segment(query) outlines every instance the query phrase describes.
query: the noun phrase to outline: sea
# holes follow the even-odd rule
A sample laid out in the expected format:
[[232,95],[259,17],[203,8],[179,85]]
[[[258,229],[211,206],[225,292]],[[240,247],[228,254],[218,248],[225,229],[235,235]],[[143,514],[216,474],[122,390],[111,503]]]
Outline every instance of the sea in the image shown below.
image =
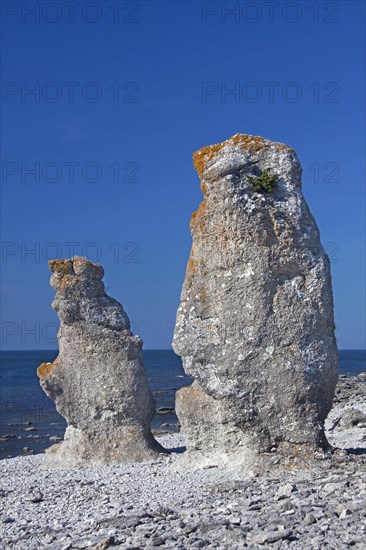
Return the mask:
[[[42,453],[47,448],[63,438],[67,422],[57,412],[53,403],[41,389],[36,372],[37,367],[44,362],[52,362],[59,352],[50,350],[39,350],[35,351],[0,351],[0,459],[9,458],[21,455]],[[190,383],[192,379],[183,372],[181,360],[172,350],[143,350],[143,356],[151,390],[156,402],[156,414],[152,423],[154,433],[179,430],[179,424],[174,409],[176,391]],[[366,350],[339,350],[340,374],[354,376],[366,370]]]

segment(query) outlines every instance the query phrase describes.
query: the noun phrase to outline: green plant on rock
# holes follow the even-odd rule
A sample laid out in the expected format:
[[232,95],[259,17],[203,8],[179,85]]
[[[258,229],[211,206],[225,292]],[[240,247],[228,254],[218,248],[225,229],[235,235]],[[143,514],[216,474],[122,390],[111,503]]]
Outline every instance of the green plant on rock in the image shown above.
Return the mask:
[[261,175],[257,177],[252,177],[248,176],[248,181],[252,184],[254,191],[260,193],[267,192],[271,192],[277,187],[277,183],[279,179],[279,175],[270,175],[269,169],[264,169]]

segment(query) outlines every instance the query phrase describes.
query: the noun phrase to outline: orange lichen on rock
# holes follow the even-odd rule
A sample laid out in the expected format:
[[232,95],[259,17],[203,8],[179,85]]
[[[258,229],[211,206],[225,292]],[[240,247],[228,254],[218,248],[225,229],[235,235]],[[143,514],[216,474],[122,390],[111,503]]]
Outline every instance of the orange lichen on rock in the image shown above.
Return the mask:
[[37,376],[40,378],[44,378],[48,377],[51,372],[52,371],[54,366],[54,362],[52,363],[43,363],[38,367],[37,372]]
[[[207,274],[207,270],[205,266],[202,262],[198,262],[191,251],[188,261],[186,269],[186,279],[190,281],[192,277],[193,277],[197,274],[204,278]],[[202,284],[199,291],[199,294],[202,300],[207,298],[206,291],[206,287]]]
[[60,283],[60,287],[65,288],[68,286],[72,286],[80,284],[82,280],[82,277],[73,275],[65,275]]
[[197,262],[194,258],[192,254],[191,254],[188,261],[186,271],[188,272],[186,273],[194,274],[197,270]]
[[[224,142],[204,147],[197,151],[193,155],[193,161],[194,167],[199,175],[200,178],[202,178],[206,163],[214,158],[224,146],[229,145],[238,146],[238,145],[252,153],[257,152],[264,147],[268,147],[271,142],[259,136],[253,136],[245,134],[236,134]],[[282,143],[275,143],[278,147],[284,150],[292,151],[292,148]]]
[[195,275],[200,272],[200,265],[195,258],[193,253],[191,250],[191,253],[189,257],[186,269],[186,276],[185,274],[186,281],[190,282]]
[[207,187],[205,183],[201,181],[200,185],[202,192],[205,198],[207,191]]
[[90,261],[85,257],[74,257],[72,261],[74,271],[78,274],[82,272],[86,269],[88,270],[93,269],[91,270],[101,271],[104,276],[104,271],[100,264],[94,263]]
[[82,281],[82,277],[77,275],[76,275],[69,273],[59,278],[57,278],[51,283],[54,288],[57,289],[65,289],[65,288],[74,286],[79,285]]
[[206,200],[203,200],[200,204],[198,209],[194,212],[193,213],[191,217],[190,224],[191,232],[195,227],[199,227],[201,231],[205,228],[206,220],[206,206],[207,208]]
[[206,288],[204,284],[201,284],[198,290],[199,301],[200,299],[201,304],[205,304],[207,302],[208,298]]
[[73,270],[73,265],[72,260],[56,259],[58,260],[49,260],[48,264],[50,269],[52,272],[56,272],[58,274],[62,274],[71,273]]
[[71,260],[49,260],[49,267],[53,274],[51,281],[51,285],[56,289],[69,287],[74,285],[78,285],[82,283],[83,279],[92,277],[99,280],[103,278],[104,272],[103,268],[98,264],[90,262],[87,258],[81,257],[75,257]]

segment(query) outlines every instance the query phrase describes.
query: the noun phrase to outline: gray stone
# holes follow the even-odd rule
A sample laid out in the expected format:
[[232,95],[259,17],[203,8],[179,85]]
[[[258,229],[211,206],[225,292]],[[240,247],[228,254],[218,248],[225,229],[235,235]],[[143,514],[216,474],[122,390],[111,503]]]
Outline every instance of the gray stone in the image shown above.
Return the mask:
[[[278,471],[249,478],[241,467],[228,471],[223,468],[194,469],[177,472],[170,466],[180,458],[180,454],[172,453],[150,463],[113,464],[96,468],[45,471],[38,469],[43,455],[20,457],[1,461],[0,496],[1,504],[7,516],[13,518],[15,522],[1,523],[3,548],[62,550],[81,541],[93,543],[90,548],[110,537],[116,538],[113,548],[148,548],[151,540],[159,537],[165,540],[163,548],[190,548],[204,541],[209,549],[288,548],[295,550],[321,550],[325,547],[340,549],[354,548],[364,550],[364,536],[366,532],[365,499],[366,486],[365,477],[366,457],[364,453],[349,455],[348,460],[339,464],[334,454],[326,455],[324,460],[311,463],[308,469],[306,462],[300,459],[300,468],[287,468],[286,460]],[[158,438],[163,447],[178,448],[184,443],[182,434],[170,434]],[[26,498],[30,491],[41,491],[44,495],[44,503],[34,504]],[[282,486],[297,486],[287,499],[277,500],[276,496]],[[268,541],[261,546],[250,541],[252,535]],[[330,483],[339,488],[330,494],[322,488]],[[106,495],[118,508],[112,509],[104,503]],[[351,511],[344,520],[339,517],[343,510]],[[366,393],[359,398],[358,408],[366,399]],[[270,542],[280,535],[288,538]],[[286,534],[285,529],[291,529],[292,535]],[[285,515],[294,509],[295,514]],[[54,536],[54,541],[45,545]]]
[[104,269],[84,258],[74,256],[73,260],[51,260],[49,265],[52,272],[51,285],[57,293],[52,305],[58,314],[61,323],[58,335],[59,355],[53,363],[42,363],[37,372],[42,387],[49,397],[55,401],[58,412],[66,418],[68,425],[63,442],[55,445],[48,450],[43,461],[43,467],[68,467],[148,460],[153,459],[162,448],[154,439],[150,430],[150,422],[154,414],[155,404],[149,389],[142,358],[142,340],[131,333],[129,320],[121,304],[105,294],[103,281]]
[[34,503],[38,503],[43,501],[43,495],[41,491],[37,490],[32,490],[29,496],[29,500]]
[[312,525],[316,523],[316,520],[313,514],[309,513],[305,515],[304,522],[305,525]]
[[290,483],[284,485],[281,485],[279,488],[276,495],[278,499],[280,499],[288,497],[293,493],[297,491],[297,487],[294,485]]
[[266,531],[258,533],[251,533],[247,536],[251,542],[262,545],[268,543],[273,543],[290,537],[293,532],[289,529],[282,529],[284,530],[270,531]]
[[[192,246],[177,316],[173,344],[174,351],[182,357],[185,372],[194,378],[193,384],[177,392],[176,411],[187,440],[187,450],[221,465],[226,457],[229,462],[272,450],[289,455],[314,456],[314,451],[328,447],[324,432],[324,420],[331,409],[337,377],[338,357],[334,332],[333,303],[329,259],[321,244],[318,227],[301,192],[301,166],[294,150],[283,144],[252,136],[237,134],[225,142],[199,150],[194,156],[194,165],[200,177],[204,200],[191,218]],[[279,178],[277,186],[270,192],[255,192],[249,179],[262,175],[265,169]]]
[[357,409],[349,408],[345,408],[342,414],[341,420],[342,426],[346,428],[350,428],[366,422],[366,415],[361,411]]
[[352,511],[351,510],[347,508],[343,508],[339,515],[340,520],[341,519],[345,519],[352,515]]
[[2,520],[3,523],[8,524],[6,523],[11,523],[15,522],[15,519],[11,517],[7,516],[5,516]]

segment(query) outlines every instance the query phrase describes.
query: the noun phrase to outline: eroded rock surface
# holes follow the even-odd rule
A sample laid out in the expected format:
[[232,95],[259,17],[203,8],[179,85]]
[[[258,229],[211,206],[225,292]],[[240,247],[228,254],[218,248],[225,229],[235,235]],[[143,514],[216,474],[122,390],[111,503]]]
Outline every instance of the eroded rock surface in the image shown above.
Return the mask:
[[49,397],[54,400],[58,411],[68,422],[64,441],[51,447],[42,462],[45,467],[64,467],[150,460],[163,448],[153,439],[150,429],[150,422],[154,414],[154,402],[149,388],[141,354],[142,340],[131,333],[129,320],[121,304],[105,294],[103,281],[104,269],[84,258],[76,257],[72,260],[50,260],[49,265],[52,272],[51,285],[56,291],[56,296],[52,304],[61,321],[58,337],[59,355],[52,364],[42,364],[37,371],[42,387]]
[[[264,452],[278,450],[284,453],[310,453],[327,445],[323,428],[324,420],[331,408],[337,378],[338,356],[334,334],[333,303],[329,260],[321,244],[318,228],[301,192],[301,167],[295,152],[289,146],[253,136],[238,134],[223,143],[203,148],[194,154],[194,165],[200,177],[204,199],[191,219],[192,246],[176,321],[173,348],[182,358],[185,371],[195,379],[192,385],[179,391],[177,395],[177,413],[187,440],[188,450],[210,457],[213,462],[219,463],[229,456],[243,457]],[[271,192],[254,192],[253,181],[267,171],[278,178],[277,184]]]

